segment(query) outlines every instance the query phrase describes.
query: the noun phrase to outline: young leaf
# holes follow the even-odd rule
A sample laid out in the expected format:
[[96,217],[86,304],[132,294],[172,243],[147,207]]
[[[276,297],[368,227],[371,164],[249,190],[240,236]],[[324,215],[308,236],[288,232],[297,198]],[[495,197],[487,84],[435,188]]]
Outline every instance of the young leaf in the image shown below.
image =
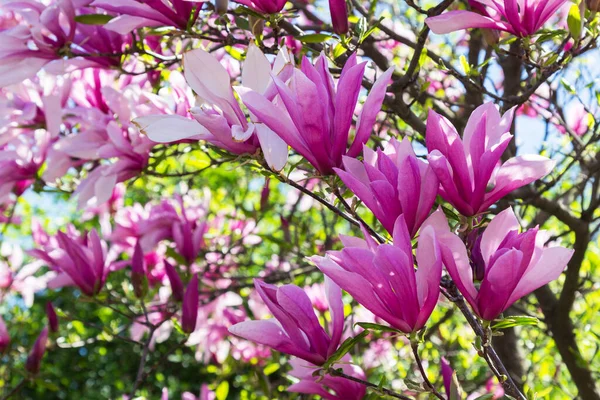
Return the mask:
[[372,323],[363,322],[359,322],[354,325],[357,325],[361,327],[366,330],[369,330],[379,332],[386,332],[399,333],[403,333],[396,329],[383,325]]
[[511,316],[507,317],[492,325],[493,330],[503,329],[516,326],[536,325],[540,322],[537,318],[528,316]]
[[323,34],[319,33],[317,34],[309,34],[296,37],[296,39],[297,39],[304,43],[321,43],[333,37],[331,35]]
[[103,14],[83,14],[81,15],[75,16],[75,21],[87,25],[103,25],[109,22],[113,17],[109,15]]
[[576,41],[580,38],[582,30],[582,21],[579,6],[577,5],[572,5],[569,11],[567,21],[568,28],[571,35]]
[[347,339],[342,343],[337,351],[332,355],[329,358],[322,366],[323,370],[327,370],[334,364],[338,361],[347,353],[359,342],[363,339],[370,333],[367,329],[356,336]]

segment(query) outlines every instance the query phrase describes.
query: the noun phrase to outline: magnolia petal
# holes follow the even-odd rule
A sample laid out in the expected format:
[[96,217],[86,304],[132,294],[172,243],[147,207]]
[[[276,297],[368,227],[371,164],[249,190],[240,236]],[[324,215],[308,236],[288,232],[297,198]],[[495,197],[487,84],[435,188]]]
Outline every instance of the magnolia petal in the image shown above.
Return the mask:
[[480,247],[482,256],[485,263],[487,264],[492,256],[496,251],[501,243],[509,232],[515,230],[519,231],[520,225],[511,206],[494,217],[485,230],[482,236]]
[[288,157],[288,147],[287,143],[268,127],[263,124],[257,123],[255,125],[257,137],[258,137],[265,160],[271,169],[277,171],[281,171],[286,165]]
[[210,135],[210,132],[201,125],[195,121],[178,115],[150,115],[136,118],[131,122],[138,127],[140,132],[146,135],[152,140],[159,143],[166,143],[175,142],[180,140],[192,138],[199,135]]
[[437,16],[425,18],[425,22],[434,34],[445,34],[460,30],[474,28],[482,28],[504,30],[508,30],[504,24],[497,22],[491,18],[469,11],[450,11]]
[[532,267],[528,269],[522,277],[508,300],[506,307],[508,307],[520,298],[528,294],[542,286],[558,278],[573,255],[574,250],[561,247],[551,247],[543,250],[542,255],[538,262]]

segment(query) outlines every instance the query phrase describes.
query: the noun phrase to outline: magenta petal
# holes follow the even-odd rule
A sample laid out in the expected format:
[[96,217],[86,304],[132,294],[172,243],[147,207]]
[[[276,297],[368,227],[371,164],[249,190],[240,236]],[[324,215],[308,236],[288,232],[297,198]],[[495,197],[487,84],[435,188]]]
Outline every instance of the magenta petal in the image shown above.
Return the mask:
[[321,363],[325,361],[314,354],[301,348],[287,336],[282,327],[273,320],[259,320],[255,321],[246,321],[233,325],[227,329],[232,334],[257,343],[265,345],[272,348],[277,351],[287,354],[293,355],[314,363]]
[[494,217],[487,227],[482,236],[480,247],[482,257],[485,263],[487,264],[502,242],[509,232],[514,231],[518,231],[520,227],[519,223],[511,206]]
[[342,299],[342,295],[341,288],[332,280],[326,276],[324,282],[326,295],[328,300],[331,319],[331,329],[330,331],[331,339],[328,351],[328,355],[333,354],[340,344],[344,328],[344,305]]
[[482,208],[486,209],[500,199],[516,189],[535,181],[548,174],[554,167],[555,161],[549,159],[538,155],[524,155],[512,158],[505,162],[498,170],[496,176],[494,189],[485,196],[485,201]]
[[306,293],[297,286],[288,284],[280,287],[277,291],[277,301],[282,308],[293,317],[299,327],[305,334],[311,344],[311,350],[322,356],[326,360],[329,342],[329,338],[320,324],[314,312],[312,304]]
[[388,85],[391,81],[391,77],[395,67],[390,67],[375,81],[367,98],[364,104],[356,125],[356,135],[354,141],[347,153],[348,156],[355,157],[359,155],[362,149],[362,145],[367,142],[371,134],[377,115],[380,111],[384,100]]
[[433,227],[429,227],[421,232],[418,243],[417,253],[416,257],[418,266],[416,273],[416,280],[418,299],[420,310],[415,328],[417,330],[421,329],[425,324],[433,311],[438,301],[440,292],[440,283],[442,271],[442,257],[440,248],[436,240]]
[[491,18],[469,11],[449,11],[438,16],[426,18],[425,22],[434,34],[445,34],[460,30],[474,28],[482,28],[503,30],[506,31],[507,27],[505,24],[497,22]]
[[505,250],[505,252],[496,259],[491,266],[486,266],[486,272],[485,277],[481,284],[477,300],[479,316],[486,320],[493,320],[507,308],[507,303],[516,285],[523,273],[522,259],[523,255],[521,251],[515,249]]
[[537,263],[529,267],[523,275],[507,302],[507,308],[520,298],[528,294],[542,286],[558,278],[566,266],[573,254],[574,250],[561,247],[552,247],[543,250],[542,255]]

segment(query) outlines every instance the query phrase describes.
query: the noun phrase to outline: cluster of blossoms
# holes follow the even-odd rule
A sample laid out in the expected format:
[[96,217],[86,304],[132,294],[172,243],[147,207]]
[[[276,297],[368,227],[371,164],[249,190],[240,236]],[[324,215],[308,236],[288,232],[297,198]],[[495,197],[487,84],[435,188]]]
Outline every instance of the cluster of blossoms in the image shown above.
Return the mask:
[[[35,247],[27,253],[37,261],[24,265],[19,251],[11,249],[0,265],[0,294],[19,292],[30,306],[35,292],[73,286],[83,297],[98,298],[112,273],[128,270],[133,296],[147,301],[147,310],[131,324],[130,337],[136,342],[149,333],[152,346],[168,339],[176,326],[181,328],[198,361],[224,363],[228,356],[247,362],[269,358],[272,349],[292,356],[290,375],[298,379],[287,390],[332,399],[363,399],[367,366],[360,366],[347,354],[328,366],[344,340],[355,334],[344,315],[343,290],[370,313],[368,317],[412,338],[422,331],[439,301],[443,276],[451,280],[474,312],[485,323],[493,321],[518,300],[559,276],[574,253],[564,247],[547,245],[548,234],[536,228],[522,231],[513,209],[498,203],[512,192],[549,174],[555,163],[543,156],[520,155],[501,162],[510,141],[515,108],[502,115],[492,102],[474,109],[461,135],[444,116],[430,110],[425,135],[426,155],[418,156],[411,140],[379,136],[384,146],[373,150],[368,144],[385,102],[395,67],[376,72],[364,102],[358,106],[368,65],[355,52],[347,57],[337,79],[324,52],[313,61],[304,56],[297,66],[293,40],[270,58],[253,42],[247,47],[238,85],[232,85],[238,66],[226,64],[221,52],[206,51],[196,40],[182,39],[181,47],[194,48],[182,56],[184,74],[170,67],[168,90],[155,90],[161,76],[132,61],[126,75],[120,57],[140,50],[162,62],[179,60],[154,37],[140,38],[142,49],[132,32],[145,27],[169,27],[186,33],[196,22],[207,3],[187,0],[57,0],[48,5],[33,1],[10,1],[4,5],[0,30],[0,212],[38,183],[74,193],[86,220],[98,218],[102,229],[85,232],[71,225],[51,236],[35,222],[32,227]],[[325,284],[305,289],[291,284],[278,287],[256,278],[247,308],[242,296],[227,290],[235,285],[236,255],[261,242],[255,220],[237,215],[211,215],[208,201],[200,203],[181,197],[125,207],[123,183],[148,171],[156,147],[166,143],[191,144],[198,142],[256,161],[272,175],[284,170],[291,156],[304,161],[300,170],[314,172],[305,189],[310,191],[316,182],[343,182],[349,196],[369,209],[388,236],[374,238],[370,227],[362,225],[363,238],[340,235],[341,248],[307,258],[324,274]],[[439,34],[470,28],[496,29],[520,37],[532,36],[567,0],[471,2],[471,11],[455,10],[425,19],[431,30]],[[37,375],[50,335],[59,331],[57,313],[49,302],[46,311],[48,322],[33,346],[24,368]],[[346,1],[328,0],[333,30],[342,39],[350,31]],[[286,1],[236,0],[262,16],[285,13]],[[0,354],[12,344],[5,322],[0,317]],[[186,392],[184,399],[212,399],[215,395],[204,385],[199,397]],[[445,384],[452,380],[447,363],[441,363]],[[570,127],[577,135],[587,132],[583,123]],[[449,206],[457,212],[458,219],[447,220]],[[227,2],[217,1],[216,10],[227,10]],[[106,24],[81,22],[104,17]]]
[[[461,137],[449,121],[431,110],[427,123],[427,162],[417,157],[408,139],[399,142],[392,139],[384,149],[374,151],[365,146],[383,101],[392,70],[383,74],[373,86],[359,116],[352,144],[348,147],[352,119],[364,68],[353,56],[348,60],[336,85],[322,56],[313,65],[305,58],[299,68],[280,64],[290,56],[277,57],[272,68],[257,48],[251,48],[242,74],[244,86],[236,89],[251,115],[253,126],[240,117],[240,108],[230,89],[218,97],[208,89],[214,80],[206,77],[223,75],[222,80],[227,82],[226,71],[208,54],[199,49],[187,56],[186,76],[189,83],[213,103],[211,122],[221,118],[223,130],[214,128],[200,111],[194,115],[196,122],[180,117],[143,117],[137,121],[149,136],[162,141],[183,139],[180,134],[170,138],[164,121],[175,120],[183,126],[193,127],[185,139],[196,136],[210,140],[218,134],[230,140],[252,140],[253,130],[267,129],[274,140],[281,139],[323,175],[337,174],[347,186],[373,213],[392,236],[393,244],[379,244],[365,231],[365,239],[341,237],[345,249],[310,258],[327,277],[375,315],[403,333],[410,334],[422,330],[438,301],[442,271],[444,267],[476,314],[485,321],[494,320],[517,300],[559,276],[573,252],[561,247],[545,247],[546,236],[536,228],[520,233],[518,222],[511,208],[503,211],[486,226],[481,223],[482,217],[500,200],[511,192],[548,174],[555,164],[543,156],[516,156],[501,164],[500,159],[510,141],[514,108],[502,116],[493,104],[487,102],[473,112]],[[306,295],[296,286],[275,287],[256,281],[257,290],[277,321],[244,322],[229,328],[232,333],[302,359],[314,368],[323,364],[339,345],[342,320],[338,314],[339,300],[330,300],[333,327],[328,335],[319,324]],[[438,196],[454,207],[462,216],[467,227],[468,241],[452,230],[442,210],[431,213]],[[273,164],[273,149],[264,141],[263,153],[269,165]],[[335,382],[320,383],[344,398]],[[287,156],[286,148],[278,157],[281,170]],[[412,241],[417,235],[416,270]],[[356,369],[348,372],[357,377],[363,373]],[[361,399],[363,395],[348,387],[349,391]],[[315,386],[312,380],[302,387]],[[332,290],[338,286],[328,283]]]

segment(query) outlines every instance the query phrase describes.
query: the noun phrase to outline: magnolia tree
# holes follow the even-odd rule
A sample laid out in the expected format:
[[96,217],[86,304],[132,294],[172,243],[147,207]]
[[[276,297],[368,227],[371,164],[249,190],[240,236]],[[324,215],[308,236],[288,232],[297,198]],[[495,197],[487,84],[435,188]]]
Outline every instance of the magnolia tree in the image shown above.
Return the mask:
[[600,226],[600,128],[596,121],[600,106],[597,0],[400,1],[378,0],[245,0],[208,2],[179,0],[2,0],[0,7],[0,396],[18,399],[309,399],[600,399],[600,339],[597,230]]

